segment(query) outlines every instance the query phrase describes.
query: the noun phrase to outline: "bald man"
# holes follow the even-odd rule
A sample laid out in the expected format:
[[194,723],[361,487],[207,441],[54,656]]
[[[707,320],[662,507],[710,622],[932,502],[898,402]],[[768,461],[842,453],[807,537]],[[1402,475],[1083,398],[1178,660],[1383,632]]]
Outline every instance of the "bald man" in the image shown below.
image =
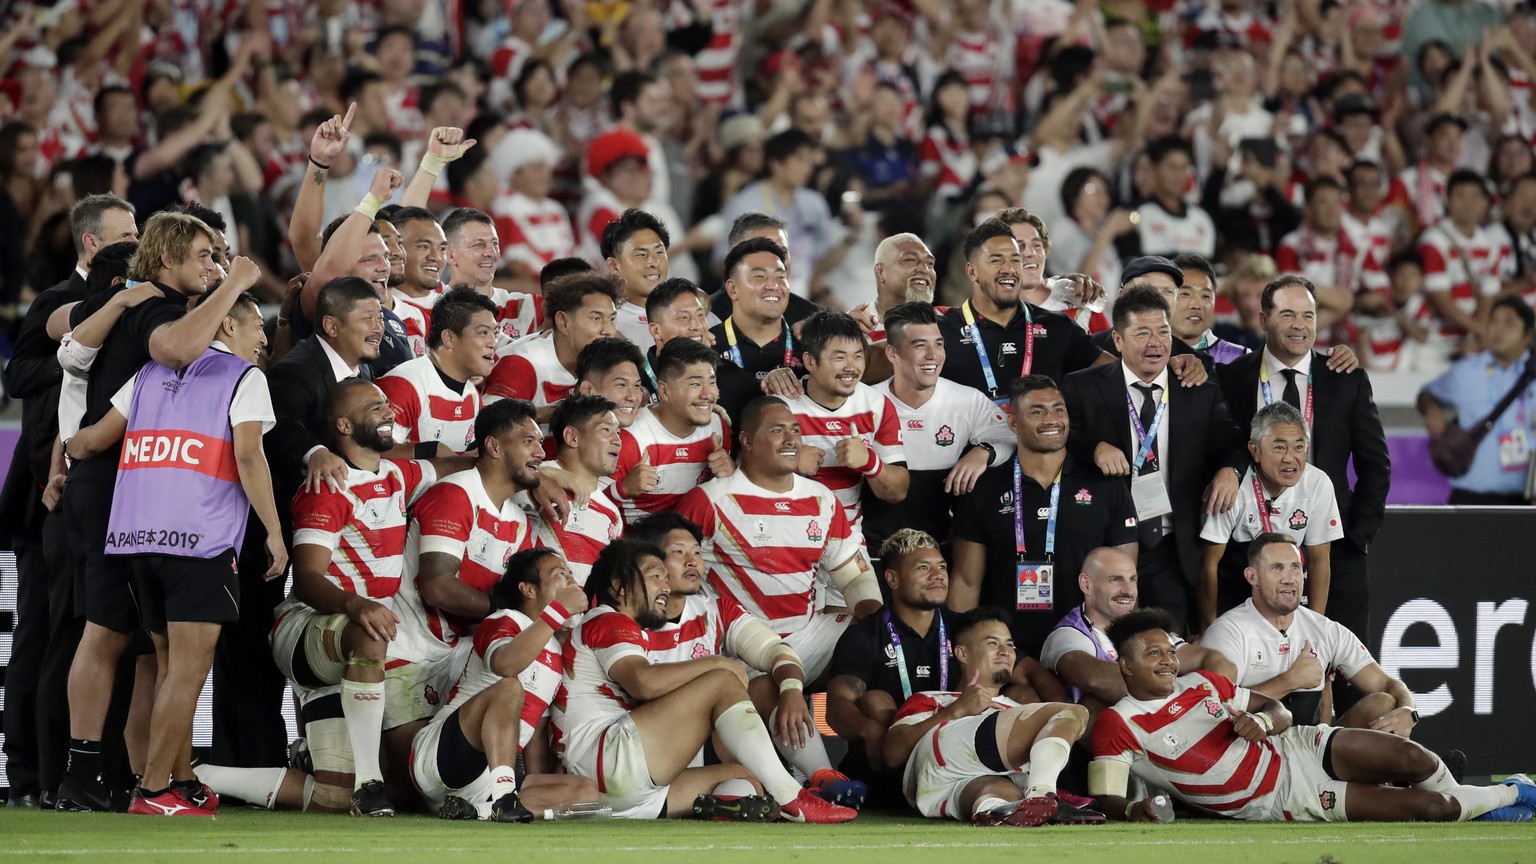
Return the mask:
[[884,238],[876,248],[874,258],[874,272],[877,288],[876,311],[881,321],[889,310],[897,305],[910,302],[933,303],[936,286],[936,258],[922,239],[913,233],[900,233]]

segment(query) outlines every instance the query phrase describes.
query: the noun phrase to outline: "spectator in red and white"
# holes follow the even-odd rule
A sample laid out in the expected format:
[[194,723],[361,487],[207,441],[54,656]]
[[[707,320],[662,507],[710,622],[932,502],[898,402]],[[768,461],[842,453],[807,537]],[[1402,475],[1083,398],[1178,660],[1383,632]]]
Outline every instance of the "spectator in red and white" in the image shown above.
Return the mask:
[[556,280],[544,286],[550,328],[513,343],[503,351],[485,382],[487,402],[510,398],[530,401],[537,410],[540,422],[546,422],[554,407],[575,388],[577,363],[581,351],[594,340],[615,336],[616,309],[622,295],[618,277],[594,272],[574,275]]
[[573,60],[573,47],[580,35],[576,28],[564,27],[555,38],[545,41],[543,37],[550,28],[552,17],[548,0],[508,0],[504,4],[511,30],[492,53],[490,61],[490,87],[487,97],[488,104],[496,110],[507,111],[523,104],[520,96],[514,99],[513,84],[519,81],[527,64],[540,61],[548,62],[561,69]]
[[1334,321],[1346,314],[1352,308],[1359,283],[1359,251],[1342,224],[1344,189],[1338,182],[1329,177],[1313,179],[1307,186],[1302,225],[1281,240],[1275,254],[1276,264],[1283,273],[1306,276],[1316,287],[1319,342]]
[[1466,169],[1454,171],[1447,179],[1446,216],[1419,236],[1418,250],[1424,266],[1424,290],[1437,322],[1425,347],[1426,359],[1418,368],[1432,371],[1434,361],[1447,366],[1465,347],[1475,350],[1480,344],[1490,303],[1503,289],[1503,281],[1513,276],[1514,264],[1510,238],[1501,224],[1484,225],[1491,203],[1485,180],[1477,173]]
[[671,12],[682,20],[690,20],[710,24],[710,39],[704,49],[695,56],[698,75],[697,98],[716,108],[723,108],[735,102],[739,94],[736,67],[742,44],[742,32],[746,12],[744,0],[702,0],[697,3],[671,5]]
[[1515,179],[1507,196],[1501,204],[1502,226],[1510,238],[1510,252],[1512,260],[1511,275],[1506,281],[1505,290],[1519,293],[1536,308],[1536,174],[1527,173]]
[[502,248],[504,264],[523,271],[529,280],[536,280],[539,272],[550,261],[575,254],[576,244],[572,226],[564,207],[550,197],[554,169],[561,157],[559,149],[547,135],[532,129],[516,129],[503,136],[492,157],[496,176],[507,183],[509,191],[497,198],[492,207]]
[[1011,81],[1015,73],[1013,30],[997,11],[997,6],[987,0],[958,0],[943,23],[930,21],[935,34],[930,43],[930,55],[946,68],[959,72],[967,82],[969,102],[973,111],[1012,114],[1013,106]]
[[500,243],[494,220],[484,212],[469,208],[460,208],[450,213],[443,221],[443,230],[449,245],[449,262],[452,282],[456,285],[467,284],[491,300],[495,307],[499,331],[499,351],[503,351],[512,340],[535,332],[543,322],[540,297],[506,289],[495,284],[502,257]]
[[1341,223],[1358,253],[1359,291],[1384,291],[1386,284],[1385,264],[1399,245],[1401,229],[1400,210],[1386,206],[1384,191],[1384,172],[1379,164],[1368,161],[1357,161],[1346,169],[1347,207],[1341,217]]
[[578,210],[577,229],[581,255],[594,263],[603,262],[599,247],[603,232],[610,222],[619,219],[626,210],[643,208],[651,196],[653,180],[650,164],[650,150],[641,135],[631,130],[615,129],[594,137],[585,154],[586,173],[598,183],[587,191]]
[[[678,211],[673,199],[673,181],[672,166],[676,165],[686,173],[689,167],[681,145],[669,136],[676,122],[670,82],[647,72],[633,71],[617,75],[609,87],[615,128],[637,133],[645,143],[648,152],[647,159],[651,174],[651,191],[644,208],[653,212]],[[679,229],[687,227],[679,217],[676,222]],[[691,177],[683,177],[684,182],[691,186]]]
[[1172,135],[1149,142],[1146,153],[1151,162],[1153,187],[1149,199],[1138,207],[1137,254],[1168,257],[1179,252],[1194,252],[1210,258],[1215,256],[1216,236],[1214,223],[1206,211],[1197,205],[1187,203],[1193,160],[1193,150],[1188,142]]
[[[1361,307],[1354,315],[1358,351],[1363,366],[1370,372],[1412,371],[1416,369],[1420,358],[1424,355],[1423,346],[1435,325],[1434,314],[1423,293],[1424,279],[1422,264],[1416,252],[1411,250],[1389,259],[1384,269],[1389,284],[1380,292],[1386,302],[1373,306],[1371,312]],[[1444,363],[1431,363],[1432,368],[1442,368]]]
[[1438,223],[1445,214],[1448,177],[1459,167],[1462,157],[1463,135],[1467,128],[1467,122],[1455,114],[1439,113],[1430,119],[1425,129],[1425,144],[1420,158],[1392,181],[1388,203],[1401,211],[1401,217],[1413,235]]
[[428,127],[424,127],[422,107],[419,102],[420,90],[410,81],[415,65],[415,31],[407,26],[392,26],[379,29],[373,46],[374,63],[383,84],[383,98],[388,121],[388,129],[404,141],[419,137]]
[[[417,163],[430,144],[430,131],[439,128],[465,128],[471,116],[471,105],[463,90],[447,80],[420,88],[417,94],[420,126],[413,136],[401,136],[403,164]],[[439,191],[447,189],[447,178],[439,176],[433,187]],[[487,147],[489,142],[481,142]]]
[[920,166],[919,198],[929,199],[929,215],[940,214],[961,200],[973,182],[978,169],[976,158],[970,147],[969,124],[971,113],[967,81],[957,71],[946,71],[934,84],[926,119],[926,131],[919,148]]
[[1219,2],[1205,4],[1191,26],[1186,30],[1186,45],[1193,48],[1229,45],[1246,49],[1252,45],[1268,45],[1272,40],[1272,22],[1254,13],[1248,0],[1219,0]]
[[[1253,56],[1238,50],[1217,52],[1212,59],[1212,71],[1216,97],[1191,111],[1185,119],[1184,130],[1193,143],[1197,175],[1208,177],[1224,167],[1231,176],[1241,172],[1239,144],[1246,139],[1274,138],[1275,117],[1264,107]],[[1230,207],[1246,203],[1256,194],[1253,188],[1240,182],[1230,182],[1224,190],[1222,205]]]
[[461,286],[444,293],[434,307],[427,343],[429,354],[401,364],[377,382],[388,398],[395,417],[394,438],[397,448],[390,454],[407,458],[429,458],[466,452],[476,444],[475,421],[483,401],[476,383],[490,374],[495,358],[496,331],[495,306],[472,288]]
[[928,85],[938,73],[937,64],[931,55],[913,45],[912,32],[912,12],[898,2],[881,2],[872,13],[868,38],[843,66],[844,77],[841,93],[856,93],[863,87],[866,93],[878,82],[893,85],[901,98],[904,116],[910,116],[914,122],[920,119],[922,94],[931,89]]
[[507,125],[514,129],[527,128],[540,131],[552,137],[557,134],[556,107],[560,102],[561,92],[555,68],[550,62],[542,59],[535,59],[526,63],[511,86],[517,108],[507,115]]
[[612,127],[612,120],[604,90],[605,72],[600,60],[590,54],[580,56],[567,67],[564,86],[556,107],[556,127],[562,133],[555,138],[567,154],[578,154],[585,152],[592,140]]

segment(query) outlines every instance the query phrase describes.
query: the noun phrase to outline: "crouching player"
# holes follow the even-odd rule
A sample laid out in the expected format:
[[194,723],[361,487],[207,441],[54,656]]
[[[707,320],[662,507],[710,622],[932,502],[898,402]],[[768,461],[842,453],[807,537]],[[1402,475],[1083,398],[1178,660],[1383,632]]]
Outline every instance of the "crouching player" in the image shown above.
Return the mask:
[[499,822],[528,822],[535,815],[571,803],[598,800],[597,786],[589,779],[562,774],[533,772],[536,760],[531,750],[527,759],[529,773],[519,779],[514,770],[518,756],[546,732],[549,706],[560,683],[564,665],[558,634],[587,608],[587,599],[565,561],[551,549],[539,547],[514,554],[501,580],[488,592],[495,611],[477,626],[467,664],[445,705],[413,739],[411,777],[431,810],[444,819],[488,819]]
[[1536,806],[1536,785],[1520,774],[1497,786],[1460,786],[1437,755],[1410,740],[1382,731],[1319,726],[1292,726],[1290,713],[1282,704],[1206,671],[1179,677],[1179,658],[1167,636],[1170,623],[1162,613],[1147,611],[1124,615],[1108,629],[1129,694],[1099,716],[1093,736],[1094,761],[1090,766],[1090,789],[1111,816],[1138,821],[1160,821],[1151,797],[1131,801],[1127,794],[1130,774],[1206,813],[1248,821],[1529,821]]
[[1017,657],[1005,612],[982,607],[963,616],[955,633],[954,654],[965,689],[959,692],[928,691],[914,694],[902,704],[885,739],[886,764],[905,764],[903,790],[908,802],[926,817],[970,820],[975,825],[1033,827],[1045,824],[1102,824],[1103,814],[1075,806],[1057,797],[1056,780],[1068,761],[1071,746],[1085,731],[1089,713],[1083,706],[1064,703],[1020,704],[1000,693],[1011,679]]
[[[567,765],[573,774],[593,779],[620,818],[651,818],[688,815],[698,797],[751,772],[778,808],[778,816],[793,821],[824,823],[847,822],[856,817],[857,811],[821,800],[802,788],[781,765],[766,727],[748,696],[744,669],[738,661],[716,655],[675,663],[649,663],[647,631],[663,627],[669,594],[665,552],[653,545],[622,539],[605,548],[595,563],[587,584],[601,604],[585,615],[566,646],[564,740]],[[740,765],[687,767],[713,733]],[[740,813],[744,818],[765,818],[774,812],[762,801],[743,801]]]

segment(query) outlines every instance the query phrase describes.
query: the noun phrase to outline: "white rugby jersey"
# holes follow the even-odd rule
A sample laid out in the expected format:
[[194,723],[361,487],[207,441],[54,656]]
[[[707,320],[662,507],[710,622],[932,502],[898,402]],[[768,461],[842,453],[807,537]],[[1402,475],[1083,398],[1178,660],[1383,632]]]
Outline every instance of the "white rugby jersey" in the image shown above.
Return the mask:
[[[1237,684],[1248,688],[1288,671],[1309,641],[1325,672],[1336,671],[1350,679],[1374,663],[1374,659],[1354,635],[1342,625],[1305,607],[1296,609],[1291,625],[1282,633],[1256,609],[1251,598],[1218,617],[1201,635],[1201,646],[1219,651],[1237,667]],[[1320,692],[1326,681],[1326,674],[1323,681],[1308,692]]]
[[686,597],[684,609],[677,622],[670,621],[658,630],[644,632],[648,659],[653,664],[679,662],[724,654],[732,639],[737,623],[750,617],[734,600],[703,593]]
[[[1359,333],[1359,342],[1366,348],[1361,352],[1360,363],[1370,372],[1410,371],[1418,366],[1421,343],[1411,340],[1395,316],[1371,316],[1355,313],[1355,325]],[[1423,293],[1412,295],[1403,307],[1404,314],[1431,332],[1438,326],[1434,314]]]
[[786,401],[801,427],[802,447],[813,447],[823,450],[825,457],[814,479],[833,491],[842,505],[854,530],[860,530],[862,525],[861,494],[864,488],[864,478],[860,471],[842,466],[835,449],[838,441],[855,435],[863,440],[867,448],[887,464],[906,462],[901,425],[896,409],[887,397],[866,384],[858,383],[854,392],[839,409],[828,409],[806,395]]
[[1180,252],[1198,253],[1209,258],[1214,257],[1216,236],[1213,222],[1207,212],[1196,205],[1187,205],[1183,215],[1172,214],[1154,201],[1148,201],[1136,210],[1140,218],[1137,230],[1142,254],[1171,257]]
[[[943,691],[925,691],[914,694],[901,704],[891,726],[914,725],[922,722],[960,699],[963,694],[959,692]],[[983,717],[987,713],[1021,706],[1017,702],[1000,693],[989,702],[982,712]]]
[[1180,800],[1211,813],[1238,819],[1268,811],[1259,802],[1276,790],[1283,762],[1271,741],[1247,742],[1234,731],[1231,710],[1249,710],[1251,692],[1214,673],[1201,671],[1177,678],[1173,695],[1165,699],[1143,701],[1127,696],[1100,714],[1095,725],[1092,744],[1094,758],[1123,762],[1140,778],[1157,787],[1171,791]]
[[543,321],[541,296],[524,294],[497,287],[492,287],[491,299],[497,309],[498,352],[510,345],[513,341],[537,332]]
[[[696,488],[711,477],[707,462],[715,447],[715,435],[728,447],[732,436],[729,424],[717,414],[712,415],[710,425],[695,428],[689,436],[679,437],[667,430],[655,413],[653,405],[639,409],[633,423],[621,432],[622,447],[614,479],[614,497],[623,503],[625,522],[632,522],[649,513],[673,509],[684,494]],[[646,456],[657,472],[658,482],[653,491],[630,498],[623,495],[622,484],[629,472]]]
[[591,752],[605,729],[639,705],[641,701],[627,693],[608,673],[617,661],[630,656],[646,658],[646,634],[633,619],[605,604],[589,611],[573,631],[564,649],[564,706],[561,727],[567,752]]
[[1279,496],[1261,503],[1254,490],[1255,467],[1250,467],[1239,484],[1236,504],[1224,513],[1206,515],[1199,538],[1215,543],[1250,542],[1265,531],[1260,507],[1268,504],[1271,530],[1291,536],[1300,546],[1314,546],[1335,541],[1344,537],[1333,485],[1326,473],[1312,465],[1305,463],[1298,484],[1283,490]]
[[851,530],[843,508],[831,490],[814,480],[793,474],[794,485],[786,495],[757,487],[739,470],[732,475],[712,480],[682,497],[674,510],[701,526],[711,588],[767,622],[777,632],[784,636],[805,626],[816,612],[815,593],[819,566],[831,572],[847,562],[862,549],[862,537]]
[[909,471],[949,471],[971,446],[982,443],[992,444],[997,453],[993,464],[1002,464],[1012,457],[1017,442],[1001,409],[978,390],[941,377],[936,383],[932,397],[920,408],[913,408],[900,401],[892,392],[890,379],[873,386],[873,391],[887,398],[896,411],[902,435],[902,446]]
[[[560,553],[567,563],[575,582],[584,587],[593,565],[604,548],[623,534],[624,523],[620,507],[611,496],[614,487],[611,478],[599,478],[598,489],[590,497],[586,507],[577,507],[573,501],[569,513],[562,524],[552,523],[548,514],[538,507],[523,493],[518,496],[532,523],[533,546],[546,546]],[[558,462],[550,461],[546,465],[559,467]]]
[[576,248],[575,236],[567,213],[559,203],[549,198],[536,200],[514,189],[494,200],[491,211],[502,246],[504,263],[521,265],[537,276],[545,265],[558,258],[574,256]]
[[[1502,289],[1503,280],[1514,277],[1514,263],[1509,235],[1501,225],[1478,226],[1470,236],[1461,234],[1448,218],[1421,234],[1418,245],[1424,272],[1424,291],[1429,292],[1449,292],[1457,308],[1469,315],[1475,315],[1480,297],[1497,295]],[[1440,321],[1437,328],[1438,342],[1448,348],[1465,333],[1453,325]]]
[[430,328],[430,316],[431,302],[439,295],[429,294],[419,301],[396,291],[394,295],[396,301],[392,311],[400,318],[405,328],[406,338],[414,357],[422,357],[427,355],[426,339]]
[[648,318],[644,306],[637,305],[627,299],[617,310],[615,326],[619,335],[636,345],[644,353],[656,345],[648,329]]
[[327,549],[331,559],[325,577],[342,590],[390,605],[400,586],[407,532],[407,511],[437,479],[431,462],[423,460],[382,460],[376,473],[350,466],[343,489],[333,492],[325,485],[318,493],[303,488],[293,500],[293,546],[314,545]]
[[[447,701],[431,722],[442,723],[472,697],[503,680],[491,669],[494,654],[534,623],[519,610],[502,609],[487,617],[475,629],[471,652],[462,672],[451,690]],[[518,744],[519,750],[527,746],[540,722],[548,712],[564,672],[563,652],[558,638],[553,633],[535,659],[517,676],[524,693]]]
[[1445,216],[1448,175],[1423,160],[1404,169],[1390,184],[1387,201],[1409,217],[1420,230],[1435,224]]
[[416,581],[421,554],[442,553],[461,561],[455,578],[478,591],[487,592],[500,580],[514,552],[531,547],[529,525],[523,511],[510,498],[499,507],[488,497],[478,471],[472,468],[443,478],[422,496],[412,512],[406,542],[404,574],[395,608],[401,621],[390,647],[390,657],[416,662],[434,662],[448,653],[462,638],[472,632],[477,622],[448,614],[423,603]]
[[1352,291],[1356,290],[1359,284],[1361,256],[1348,232],[1342,228],[1332,237],[1322,237],[1304,226],[1282,237],[1275,254],[1275,263],[1282,273],[1303,275],[1317,285],[1337,287]]
[[388,399],[396,420],[393,437],[396,444],[440,442],[456,453],[465,453],[475,444],[474,423],[481,405],[480,393],[473,383],[465,382],[463,394],[454,392],[443,381],[430,357],[424,356],[402,363],[376,382]]
[[550,330],[513,342],[505,351],[498,349],[499,358],[485,382],[486,398],[488,403],[510,398],[531,401],[537,409],[558,404],[573,391],[577,383],[573,373],[567,370],[559,361],[554,344],[554,331]]

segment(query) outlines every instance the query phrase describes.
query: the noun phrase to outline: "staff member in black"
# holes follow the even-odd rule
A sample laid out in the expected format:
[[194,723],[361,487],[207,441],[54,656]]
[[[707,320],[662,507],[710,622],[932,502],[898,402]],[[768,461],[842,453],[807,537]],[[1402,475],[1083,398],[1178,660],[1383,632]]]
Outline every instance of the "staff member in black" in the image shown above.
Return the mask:
[[724,290],[731,300],[730,314],[710,331],[722,362],[718,371],[721,404],[735,425],[746,404],[765,393],[795,398],[801,393],[798,377],[802,368],[791,323],[785,314],[791,296],[787,280],[787,251],[775,241],[755,236],[730,248],[724,262],[726,276]]
[[[1391,476],[1391,463],[1384,432],[1367,373],[1362,368],[1343,373],[1329,367],[1325,353],[1315,350],[1316,332],[1315,286],[1302,276],[1285,275],[1267,285],[1261,297],[1261,323],[1266,331],[1266,347],[1218,369],[1219,382],[1236,422],[1248,425],[1260,406],[1282,399],[1301,409],[1311,434],[1310,462],[1325,472],[1332,480],[1344,530],[1344,538],[1329,545],[1332,581],[1327,607],[1319,611],[1346,627],[1365,643],[1368,627],[1368,546],[1383,521]],[[1347,468],[1352,458],[1357,480],[1351,488]]]
[[952,585],[947,607],[961,613],[981,605],[1015,610],[1012,630],[1019,653],[1035,655],[1056,622],[1083,600],[1076,578],[1088,553],[1101,546],[1114,546],[1134,557],[1136,546],[1136,519],[1127,487],[1116,478],[1107,478],[1066,449],[1072,425],[1063,395],[1053,380],[1039,374],[1024,377],[1012,384],[1009,422],[1017,441],[1016,458],[986,472],[969,495],[959,498],[954,509]]
[[1188,618],[1190,590],[1203,562],[1198,541],[1204,499],[1212,512],[1224,512],[1235,503],[1241,471],[1248,463],[1242,432],[1233,421],[1214,381],[1194,387],[1170,388],[1169,362],[1173,340],[1167,301],[1153,288],[1134,288],[1118,297],[1113,315],[1114,340],[1122,356],[1121,362],[1068,375],[1062,389],[1070,414],[1077,419],[1067,443],[1074,456],[1130,489],[1138,521],[1138,571],[1143,605],[1164,608],[1184,620]]

